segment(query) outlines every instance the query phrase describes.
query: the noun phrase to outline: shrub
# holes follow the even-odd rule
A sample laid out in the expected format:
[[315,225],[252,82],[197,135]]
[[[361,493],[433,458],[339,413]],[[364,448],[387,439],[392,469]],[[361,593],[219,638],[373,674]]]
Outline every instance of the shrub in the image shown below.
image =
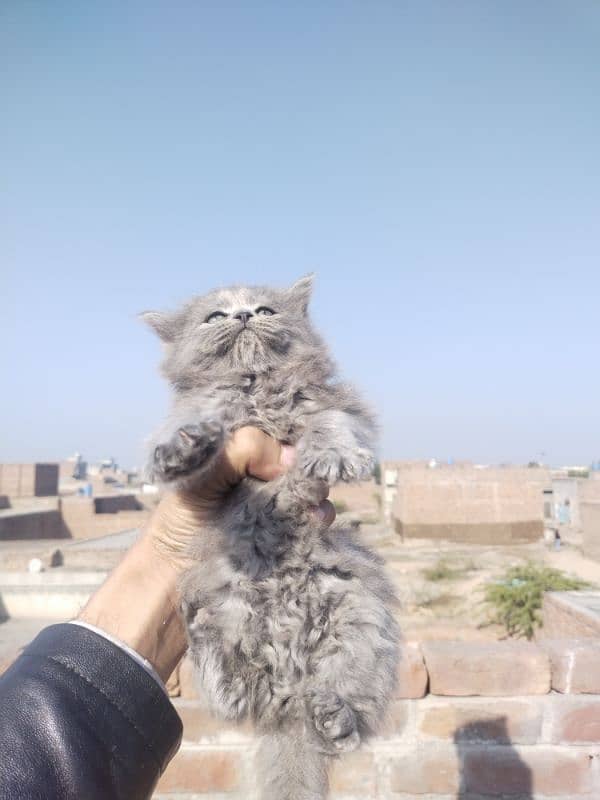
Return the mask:
[[509,568],[501,579],[485,586],[485,602],[490,606],[490,623],[504,625],[508,636],[532,638],[535,628],[542,625],[539,613],[542,605],[543,596],[546,591],[562,591],[577,590],[590,587],[589,583],[578,578],[570,577],[559,570],[531,564]]

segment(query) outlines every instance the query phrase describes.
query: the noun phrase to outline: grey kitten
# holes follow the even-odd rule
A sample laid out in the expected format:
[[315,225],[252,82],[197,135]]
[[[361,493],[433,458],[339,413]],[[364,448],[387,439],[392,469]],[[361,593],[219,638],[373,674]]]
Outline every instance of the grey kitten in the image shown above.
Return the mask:
[[163,371],[175,390],[173,411],[153,442],[150,468],[156,481],[185,486],[210,469],[228,434],[245,425],[256,426],[280,441],[297,445],[297,463],[287,475],[265,484],[249,477],[233,490],[212,530],[200,532],[192,548],[196,563],[185,576],[181,590],[190,650],[203,690],[217,713],[229,719],[251,718],[263,737],[259,754],[259,781],[262,800],[320,800],[328,794],[327,763],[332,757],[354,749],[379,726],[394,687],[399,648],[399,632],[391,610],[396,598],[378,557],[361,545],[350,530],[325,529],[307,509],[322,497],[323,484],[364,479],[372,475],[374,422],[353,389],[335,378],[334,367],[307,314],[312,278],[303,278],[286,291],[262,287],[232,287],[195,298],[176,314],[146,312],[143,316],[167,345]]

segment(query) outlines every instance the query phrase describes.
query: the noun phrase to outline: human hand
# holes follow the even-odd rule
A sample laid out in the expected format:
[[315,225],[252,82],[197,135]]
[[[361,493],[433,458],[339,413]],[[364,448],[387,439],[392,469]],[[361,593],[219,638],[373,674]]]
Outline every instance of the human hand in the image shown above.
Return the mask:
[[[179,589],[181,573],[188,565],[187,548],[193,536],[210,522],[228,492],[248,474],[263,480],[271,480],[285,473],[295,461],[295,448],[283,446],[258,429],[246,427],[233,434],[213,469],[192,488],[165,494],[140,536],[105,582],[92,596],[77,618],[104,631],[132,648],[150,662],[165,681],[186,650],[186,636],[179,610],[180,604]],[[322,502],[314,510],[323,525],[329,525],[335,517],[335,509],[325,498],[328,490],[324,486]]]
[[[160,554],[177,567],[185,566],[187,548],[192,538],[202,526],[211,520],[232,488],[248,475],[267,481],[273,480],[286,472],[295,462],[296,452],[294,447],[281,444],[257,428],[247,426],[239,429],[230,437],[211,471],[200,478],[197,484],[189,488],[168,493],[160,501],[149,530],[153,543]],[[324,483],[321,503],[312,509],[320,523],[328,527],[335,518],[335,509],[327,499],[328,490]]]

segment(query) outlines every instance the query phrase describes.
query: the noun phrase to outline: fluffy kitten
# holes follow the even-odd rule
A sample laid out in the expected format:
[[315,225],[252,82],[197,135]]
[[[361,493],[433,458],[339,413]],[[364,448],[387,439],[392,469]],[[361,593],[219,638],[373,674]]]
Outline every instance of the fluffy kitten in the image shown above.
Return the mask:
[[283,477],[266,484],[248,477],[231,494],[212,531],[202,531],[192,549],[197,562],[183,580],[182,595],[190,649],[203,690],[216,712],[229,719],[251,718],[263,736],[259,757],[259,781],[262,800],[320,800],[327,795],[327,761],[345,751],[353,750],[378,727],[393,690],[400,637],[391,609],[396,599],[378,557],[361,545],[349,530],[324,529],[307,509],[320,498],[322,484],[369,478],[373,467],[374,422],[352,388],[334,378],[334,366],[306,314],[312,284],[309,276],[283,291],[264,287],[232,287],[195,298],[177,313],[146,312],[143,316],[167,345],[163,371],[175,390],[174,409],[154,441],[150,467],[156,481],[181,485],[209,469],[228,435],[241,426],[254,425],[282,442],[298,445],[297,465]]

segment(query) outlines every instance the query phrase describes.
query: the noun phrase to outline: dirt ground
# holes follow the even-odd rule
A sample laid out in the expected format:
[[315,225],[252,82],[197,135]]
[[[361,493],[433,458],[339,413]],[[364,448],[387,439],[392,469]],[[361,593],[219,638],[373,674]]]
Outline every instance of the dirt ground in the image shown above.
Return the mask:
[[386,561],[401,603],[401,608],[398,616],[405,638],[417,640],[446,639],[477,640],[498,640],[505,636],[503,627],[488,624],[488,613],[483,601],[483,587],[489,582],[499,578],[508,567],[532,562],[536,564],[550,566],[593,583],[600,584],[600,564],[582,556],[578,532],[562,531],[563,544],[557,552],[542,541],[534,544],[490,547],[424,540],[407,540],[403,543],[396,534],[380,526],[362,525],[363,539],[376,549]]

